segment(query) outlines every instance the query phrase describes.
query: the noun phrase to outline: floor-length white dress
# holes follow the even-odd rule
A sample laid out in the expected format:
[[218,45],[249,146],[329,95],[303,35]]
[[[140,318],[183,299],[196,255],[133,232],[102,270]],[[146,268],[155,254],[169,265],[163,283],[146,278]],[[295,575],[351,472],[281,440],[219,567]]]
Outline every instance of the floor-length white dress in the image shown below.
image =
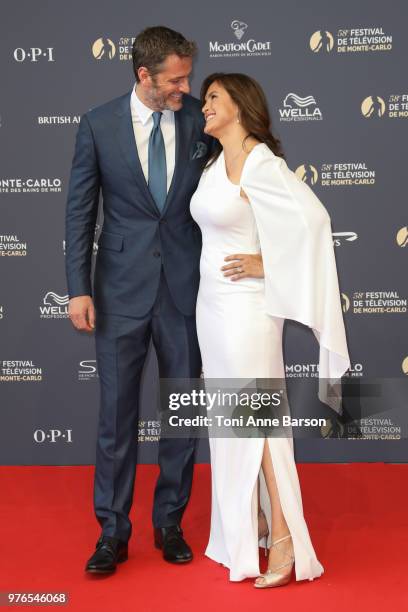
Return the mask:
[[[220,270],[226,256],[236,253],[260,253],[260,245],[255,216],[249,202],[240,196],[240,186],[232,183],[227,176],[224,157],[222,152],[216,162],[204,172],[191,202],[191,214],[201,228],[203,244],[200,266],[201,277],[196,310],[197,329],[205,379],[220,379],[285,378],[282,347],[283,318],[270,316],[266,311],[264,279],[246,278],[234,282]],[[261,467],[265,438],[222,438],[212,437],[210,441],[212,485],[211,532],[205,555],[229,568],[231,582],[259,576],[258,511],[258,476],[260,479],[260,501],[268,521],[270,535],[272,531],[269,499]],[[292,437],[275,437],[266,439],[269,446],[282,509],[291,534],[294,548],[296,580],[314,579],[325,571],[316,556],[304,517],[300,487],[294,457]],[[258,144],[254,150],[266,145]]]

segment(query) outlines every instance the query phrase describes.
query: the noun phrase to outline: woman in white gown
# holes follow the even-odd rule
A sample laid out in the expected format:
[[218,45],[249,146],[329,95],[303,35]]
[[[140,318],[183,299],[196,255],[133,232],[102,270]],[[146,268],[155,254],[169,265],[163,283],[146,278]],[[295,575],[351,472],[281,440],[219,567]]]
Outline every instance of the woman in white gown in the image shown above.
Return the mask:
[[[329,218],[325,209],[309,187],[300,181],[287,166],[280,151],[279,142],[270,132],[270,121],[265,97],[259,85],[252,78],[239,74],[214,74],[207,78],[202,87],[203,112],[206,120],[205,132],[217,138],[219,148],[204,171],[198,187],[191,201],[191,212],[202,231],[203,245],[200,266],[201,278],[196,311],[197,328],[205,379],[283,379],[282,332],[285,318],[290,318],[310,326],[320,343],[320,377],[338,380],[349,367]],[[211,532],[205,555],[229,568],[231,582],[258,576],[254,584],[258,588],[287,584],[294,570],[296,580],[313,579],[323,574],[323,568],[316,556],[303,514],[302,502],[291,437],[258,438],[210,437],[212,480]],[[259,577],[259,535],[265,536],[269,553],[267,572]]]

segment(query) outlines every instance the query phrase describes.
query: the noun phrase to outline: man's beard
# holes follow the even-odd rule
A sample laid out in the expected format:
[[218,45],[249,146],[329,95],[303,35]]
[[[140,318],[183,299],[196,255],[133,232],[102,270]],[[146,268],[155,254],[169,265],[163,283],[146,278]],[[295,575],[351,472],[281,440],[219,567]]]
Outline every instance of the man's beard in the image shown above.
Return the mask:
[[173,101],[169,95],[166,96],[154,82],[151,91],[147,95],[147,97],[152,106],[157,107],[160,111],[167,110],[179,110],[182,103],[182,97],[179,102]]

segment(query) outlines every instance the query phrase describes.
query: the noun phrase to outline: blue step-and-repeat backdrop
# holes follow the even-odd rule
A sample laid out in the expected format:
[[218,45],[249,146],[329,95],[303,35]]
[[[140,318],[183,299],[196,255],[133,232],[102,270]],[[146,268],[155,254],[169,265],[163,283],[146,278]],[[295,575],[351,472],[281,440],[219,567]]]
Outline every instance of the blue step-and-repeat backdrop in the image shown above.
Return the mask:
[[[328,431],[326,437],[296,441],[297,461],[372,461],[407,462],[408,450],[403,419],[394,417],[405,403],[408,377],[407,289],[408,224],[405,177],[408,118],[408,85],[404,70],[408,53],[407,23],[408,5],[401,0],[386,3],[375,0],[328,2],[324,0],[267,2],[261,0],[145,2],[94,0],[83,2],[7,0],[1,6],[0,181],[1,214],[0,229],[0,464],[92,464],[94,460],[99,391],[93,337],[75,332],[67,316],[67,293],[64,270],[64,213],[75,135],[82,113],[130,90],[134,83],[130,50],[136,33],[148,26],[165,25],[181,32],[200,46],[192,77],[192,93],[197,96],[204,77],[213,71],[244,72],[259,80],[268,97],[275,134],[281,139],[289,167],[313,189],[330,213],[352,366],[349,378],[380,382],[381,408],[359,423],[364,434],[361,439],[338,439]],[[160,426],[155,411],[158,383],[156,358],[152,350],[145,368],[139,429],[139,462],[155,463]],[[310,331],[288,321],[284,337],[287,382],[317,377],[317,345]],[[208,461],[207,441],[201,441],[197,461]],[[98,257],[97,241],[103,220],[95,228],[94,258]]]

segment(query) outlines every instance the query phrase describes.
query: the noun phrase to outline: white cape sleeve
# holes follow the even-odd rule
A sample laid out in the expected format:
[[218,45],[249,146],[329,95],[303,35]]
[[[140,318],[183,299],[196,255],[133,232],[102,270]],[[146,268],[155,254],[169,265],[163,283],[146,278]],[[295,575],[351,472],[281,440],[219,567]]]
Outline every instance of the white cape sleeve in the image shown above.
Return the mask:
[[329,214],[310,187],[299,179],[282,158],[278,157],[265,145],[257,145],[248,157],[243,168],[240,185],[248,197],[256,219],[264,267],[266,305],[268,314],[297,321],[311,328],[320,344],[319,361],[319,399],[341,414],[341,378],[350,366],[339,288]]

